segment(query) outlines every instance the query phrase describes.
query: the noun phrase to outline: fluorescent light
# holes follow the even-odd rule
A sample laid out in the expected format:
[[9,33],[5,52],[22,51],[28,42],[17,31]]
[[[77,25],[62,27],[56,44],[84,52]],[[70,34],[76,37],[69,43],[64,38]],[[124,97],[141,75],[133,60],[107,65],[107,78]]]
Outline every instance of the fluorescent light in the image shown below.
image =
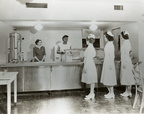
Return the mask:
[[98,28],[96,24],[92,24],[89,28],[90,30],[94,31]]
[[37,24],[33,27],[38,31],[39,31],[43,29],[43,26],[41,24]]

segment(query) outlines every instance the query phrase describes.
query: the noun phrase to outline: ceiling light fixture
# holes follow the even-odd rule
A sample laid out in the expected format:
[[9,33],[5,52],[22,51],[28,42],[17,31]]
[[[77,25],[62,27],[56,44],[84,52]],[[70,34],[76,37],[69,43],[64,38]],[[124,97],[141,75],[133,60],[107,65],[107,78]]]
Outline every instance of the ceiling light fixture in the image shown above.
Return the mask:
[[43,26],[41,24],[37,24],[33,27],[38,31],[39,31],[43,29]]
[[93,31],[94,31],[99,27],[95,24],[91,24],[93,25],[90,25],[89,29]]

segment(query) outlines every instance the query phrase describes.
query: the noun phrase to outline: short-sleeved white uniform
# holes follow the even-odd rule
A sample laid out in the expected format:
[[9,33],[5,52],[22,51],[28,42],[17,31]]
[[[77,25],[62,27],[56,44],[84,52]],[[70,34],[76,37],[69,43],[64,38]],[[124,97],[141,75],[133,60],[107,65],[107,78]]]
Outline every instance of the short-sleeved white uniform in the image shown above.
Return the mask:
[[112,41],[108,41],[106,45],[105,46],[104,51],[105,55],[103,65],[101,79],[101,83],[102,83],[107,86],[113,86],[117,84],[116,75],[115,65],[114,60],[115,57],[114,52],[114,46]]
[[[84,66],[82,74],[82,80],[81,81],[88,84],[97,83],[97,71],[95,63],[93,58],[96,56],[96,52],[93,46],[93,44],[89,44],[84,53]],[[84,72],[85,69],[86,72]]]
[[[134,76],[132,72],[133,68],[133,66],[129,53],[131,50],[131,45],[129,40],[125,40],[122,45],[121,50],[121,77],[120,81],[122,85],[131,85],[135,84]],[[126,68],[123,67],[124,65],[125,67]]]

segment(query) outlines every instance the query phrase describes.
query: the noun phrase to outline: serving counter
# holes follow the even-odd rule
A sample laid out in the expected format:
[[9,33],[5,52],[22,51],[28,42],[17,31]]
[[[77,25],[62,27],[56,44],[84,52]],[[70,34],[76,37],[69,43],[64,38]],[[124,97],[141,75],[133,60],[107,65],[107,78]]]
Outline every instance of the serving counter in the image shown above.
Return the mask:
[[[53,62],[49,63],[45,62],[24,62],[22,63],[10,63],[0,64],[1,70],[7,69],[9,73],[10,72],[19,72],[18,75],[17,80],[18,78],[18,92],[38,91],[59,90],[76,89],[80,89],[82,88],[81,83],[81,76],[83,65],[83,63],[81,62],[59,62],[61,63]],[[96,63],[98,74],[98,80],[100,81],[101,72],[102,68],[102,61],[96,61]],[[116,64],[117,73],[118,79],[119,77],[119,65]],[[102,86],[99,82],[96,86]]]

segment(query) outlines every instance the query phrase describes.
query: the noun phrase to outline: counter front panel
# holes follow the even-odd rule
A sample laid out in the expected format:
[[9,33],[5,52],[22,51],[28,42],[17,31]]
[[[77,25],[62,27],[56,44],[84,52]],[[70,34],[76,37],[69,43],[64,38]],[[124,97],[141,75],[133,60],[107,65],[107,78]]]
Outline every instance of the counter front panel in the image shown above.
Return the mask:
[[[80,89],[84,87],[82,83],[81,82],[81,76],[83,67],[82,62],[70,62],[58,63],[52,62],[54,63],[17,63],[19,64],[13,63],[15,64],[9,63],[0,65],[1,69],[7,68],[9,72],[19,72],[17,77],[18,87],[18,92],[37,91],[57,90]],[[97,59],[96,63],[98,76],[98,82],[96,85],[96,87],[100,87],[104,86],[100,83],[101,74],[102,70],[102,61],[98,61]],[[120,85],[120,78],[119,74],[120,68],[119,62],[116,62],[116,66],[117,78],[118,85]],[[85,86],[88,87],[89,87],[89,85]]]

